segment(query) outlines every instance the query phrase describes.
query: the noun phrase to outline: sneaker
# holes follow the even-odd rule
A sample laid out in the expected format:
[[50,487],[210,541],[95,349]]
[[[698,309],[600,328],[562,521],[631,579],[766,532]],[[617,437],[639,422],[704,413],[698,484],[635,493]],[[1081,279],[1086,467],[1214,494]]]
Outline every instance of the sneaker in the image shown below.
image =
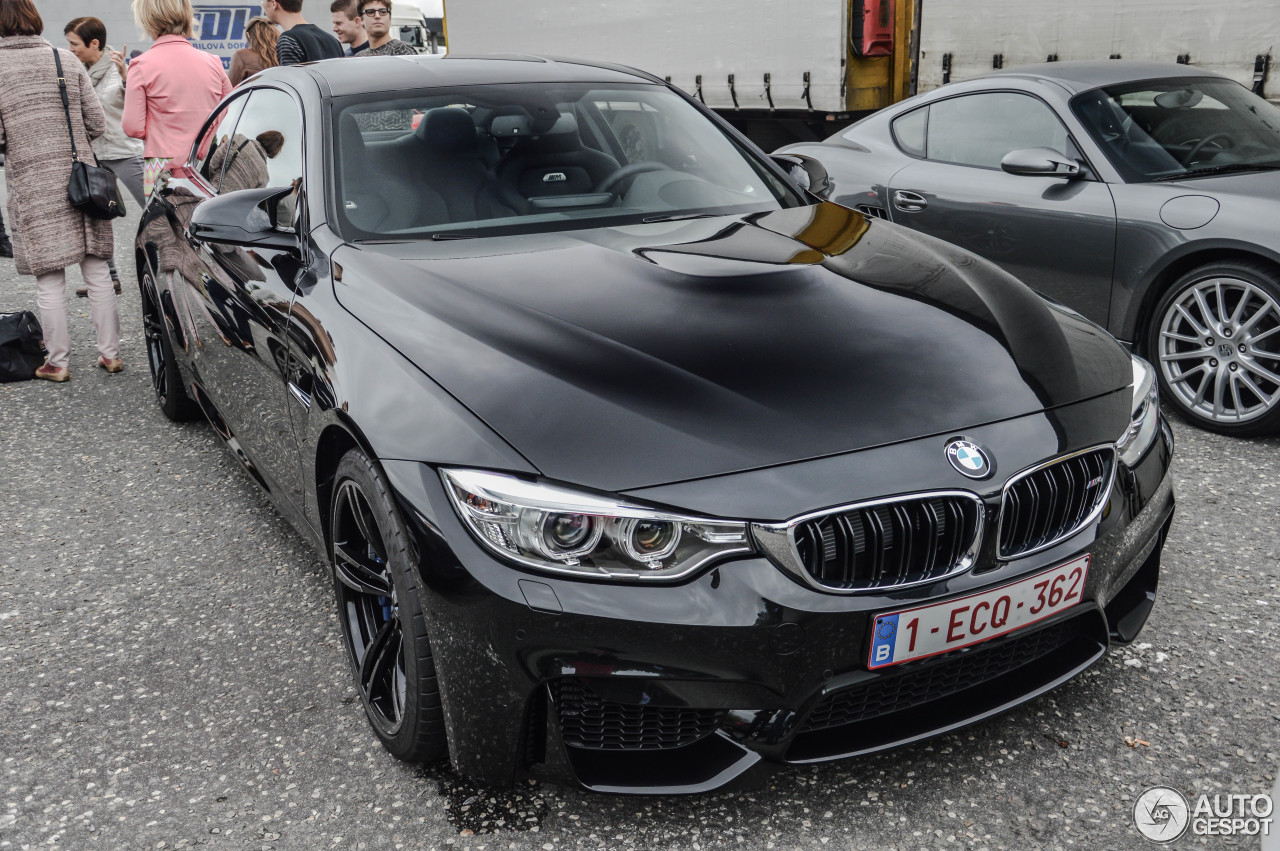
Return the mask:
[[14,258],[14,253],[12,244],[9,239],[5,238],[0,240],[0,258]]
[[120,358],[108,359],[99,355],[97,365],[109,373],[120,373],[123,369],[123,363]]
[[46,363],[36,369],[34,374],[36,378],[59,383],[65,382],[69,380],[69,370],[66,368],[57,368],[46,362]]

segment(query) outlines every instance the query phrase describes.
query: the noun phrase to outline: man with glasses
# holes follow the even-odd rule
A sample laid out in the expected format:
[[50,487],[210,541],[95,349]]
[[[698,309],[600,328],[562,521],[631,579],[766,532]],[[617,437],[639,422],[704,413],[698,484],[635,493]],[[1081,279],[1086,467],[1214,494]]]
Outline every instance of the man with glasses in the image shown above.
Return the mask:
[[359,0],[358,7],[368,39],[368,48],[357,55],[363,56],[417,55],[417,51],[410,45],[391,36],[391,0]]
[[307,22],[301,13],[302,0],[263,0],[262,6],[264,14],[271,22],[283,29],[276,46],[277,57],[280,65],[289,65],[303,62],[342,57],[342,47],[336,38],[314,25]]

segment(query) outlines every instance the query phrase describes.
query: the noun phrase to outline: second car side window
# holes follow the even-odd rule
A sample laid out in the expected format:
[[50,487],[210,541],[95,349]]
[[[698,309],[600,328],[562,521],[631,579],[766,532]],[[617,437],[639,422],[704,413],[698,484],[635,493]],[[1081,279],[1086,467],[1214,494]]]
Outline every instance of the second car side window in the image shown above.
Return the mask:
[[998,169],[1004,156],[1014,150],[1033,147],[1048,147],[1068,154],[1068,134],[1066,128],[1048,106],[1035,97],[1013,92],[993,92],[956,97],[930,104],[927,131],[926,155],[929,160]]
[[301,178],[303,149],[302,119],[297,105],[292,97],[283,91],[271,88],[255,88],[227,146],[222,192],[238,189],[273,187],[289,187]]
[[221,149],[230,139],[234,128],[243,108],[247,101],[247,97],[241,96],[230,101],[221,108],[206,128],[195,151],[195,158],[190,165],[201,174],[216,192],[222,191],[220,187],[222,172],[223,156],[219,153]]

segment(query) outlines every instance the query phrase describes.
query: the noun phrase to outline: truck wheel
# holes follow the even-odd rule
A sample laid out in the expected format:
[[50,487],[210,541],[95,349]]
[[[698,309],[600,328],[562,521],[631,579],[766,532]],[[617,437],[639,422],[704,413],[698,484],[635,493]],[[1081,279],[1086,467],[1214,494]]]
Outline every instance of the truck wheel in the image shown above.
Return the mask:
[[339,620],[356,682],[368,720],[385,748],[398,758],[412,763],[443,758],[447,752],[439,690],[414,570],[409,555],[407,535],[382,475],[364,453],[354,448],[343,457],[337,469],[331,507],[331,556]]
[[1280,275],[1265,265],[1243,261],[1208,264],[1183,275],[1160,298],[1147,331],[1147,351],[1157,366],[1162,396],[1194,424],[1212,431],[1237,436],[1256,436],[1280,431]]

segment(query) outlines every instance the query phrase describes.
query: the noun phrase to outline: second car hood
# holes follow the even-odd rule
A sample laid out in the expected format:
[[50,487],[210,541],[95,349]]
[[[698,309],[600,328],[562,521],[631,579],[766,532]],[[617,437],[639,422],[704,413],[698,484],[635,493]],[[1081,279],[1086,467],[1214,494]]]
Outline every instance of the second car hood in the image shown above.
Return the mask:
[[549,477],[611,492],[779,464],[973,427],[1114,391],[1132,382],[1127,354],[1106,333],[1074,313],[1052,306],[994,266],[937,241],[826,203],[765,214],[478,240],[343,247],[333,256],[341,279],[334,286],[343,305],[467,406]]

